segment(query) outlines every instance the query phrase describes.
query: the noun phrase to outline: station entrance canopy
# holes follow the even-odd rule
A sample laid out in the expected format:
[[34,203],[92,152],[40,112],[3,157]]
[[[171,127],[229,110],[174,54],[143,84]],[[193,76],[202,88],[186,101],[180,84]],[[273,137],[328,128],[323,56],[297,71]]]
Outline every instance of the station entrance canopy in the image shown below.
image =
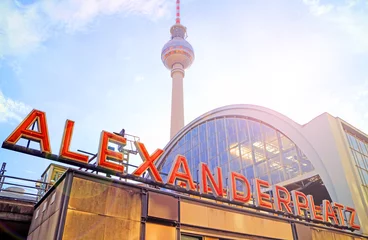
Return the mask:
[[[224,188],[222,175],[225,174],[220,167],[216,167],[216,172],[212,173],[206,163],[199,163],[199,183],[194,183],[186,158],[181,155],[176,156],[166,181],[162,179],[161,174],[156,167],[155,163],[165,151],[158,148],[154,153],[150,154],[143,143],[135,140],[134,144],[143,162],[130,174],[125,171],[124,157],[122,152],[111,150],[108,144],[113,143],[123,148],[127,143],[127,139],[122,135],[105,131],[101,131],[100,142],[97,157],[97,166],[89,164],[89,156],[78,152],[69,151],[74,127],[74,121],[66,120],[63,136],[61,142],[60,150],[58,155],[52,153],[45,112],[33,109],[29,114],[9,136],[2,144],[3,148],[68,164],[109,174],[147,184],[160,187],[187,194],[215,200],[218,201],[268,212],[287,217],[325,225],[341,229],[347,229],[353,231],[360,230],[355,209],[340,203],[323,200],[322,206],[315,206],[312,195],[306,195],[302,192],[294,190],[290,192],[284,187],[279,185],[271,185],[266,181],[259,179],[254,179],[252,192],[248,179],[238,172],[229,172],[230,185],[228,189]],[[34,149],[16,144],[22,138],[40,143],[40,149]],[[147,171],[150,175],[149,179],[142,176]],[[30,129],[33,124],[37,124],[37,130]],[[269,192],[265,190],[272,188]]]

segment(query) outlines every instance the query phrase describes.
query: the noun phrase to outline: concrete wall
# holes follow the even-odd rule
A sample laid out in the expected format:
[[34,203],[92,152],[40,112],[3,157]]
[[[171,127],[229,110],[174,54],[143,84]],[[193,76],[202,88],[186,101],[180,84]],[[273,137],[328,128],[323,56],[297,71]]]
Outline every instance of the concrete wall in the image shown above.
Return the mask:
[[61,213],[62,203],[63,196],[65,196],[65,183],[63,180],[57,187],[53,189],[51,193],[39,204],[35,208],[27,240],[51,239],[55,239],[56,237],[57,230]]
[[140,190],[123,186],[119,187],[109,185],[108,182],[102,183],[95,181],[88,180],[80,178],[74,178],[73,180],[66,218],[63,237],[64,240],[86,239],[91,240],[107,239],[136,240],[140,239],[141,201],[141,197]]
[[207,240],[218,240],[222,238],[237,240],[250,239],[254,240],[263,239],[322,239],[329,234],[337,239],[359,240],[354,235],[305,223],[296,228],[298,223],[287,218],[278,218],[268,213],[262,213],[254,209],[250,210],[240,206],[234,207],[224,203],[220,205],[212,200],[203,200],[186,196],[162,192],[136,185],[132,185],[121,181],[115,181],[100,176],[87,174],[85,172],[69,170],[62,182],[37,204],[29,233],[28,240],[49,239],[68,239],[78,240],[82,239],[95,240],[123,239],[130,240],[180,240],[180,234],[200,236]]
[[29,228],[31,224],[32,217],[34,209],[34,203],[27,202],[20,199],[17,200],[13,199],[0,197],[0,239],[12,239],[15,235],[19,238],[26,238],[28,233]]

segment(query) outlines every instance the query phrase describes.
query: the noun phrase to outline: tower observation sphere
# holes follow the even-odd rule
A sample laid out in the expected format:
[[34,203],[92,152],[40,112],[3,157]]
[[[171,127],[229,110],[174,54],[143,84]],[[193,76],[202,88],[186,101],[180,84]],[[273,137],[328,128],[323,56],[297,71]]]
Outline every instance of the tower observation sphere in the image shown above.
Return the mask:
[[170,134],[170,138],[173,138],[184,126],[184,108],[183,85],[183,79],[185,75],[185,69],[188,69],[194,61],[194,51],[190,43],[186,40],[187,34],[186,27],[180,23],[180,0],[176,0],[176,23],[171,27],[170,31],[171,35],[171,39],[163,47],[161,55],[161,59],[163,63],[167,69],[171,70],[172,84],[171,118]]
[[178,63],[182,65],[184,70],[190,67],[194,60],[194,51],[190,43],[186,39],[186,27],[180,24],[176,24],[172,26],[170,31],[173,38],[165,44],[162,50],[161,59],[167,69],[172,70],[175,63]]

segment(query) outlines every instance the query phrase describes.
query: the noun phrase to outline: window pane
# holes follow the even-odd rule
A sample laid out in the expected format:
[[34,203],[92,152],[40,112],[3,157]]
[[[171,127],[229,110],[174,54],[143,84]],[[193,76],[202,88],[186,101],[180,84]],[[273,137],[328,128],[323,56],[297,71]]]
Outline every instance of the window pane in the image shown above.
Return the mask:
[[253,121],[249,121],[249,124],[250,136],[253,143],[257,142],[261,142],[262,140],[262,136],[260,127],[260,123]]
[[364,185],[368,185],[368,171],[361,169],[360,170],[362,178],[363,181],[362,181]]
[[207,149],[206,148],[203,152],[202,149],[199,154],[200,158],[200,160],[199,158],[200,162],[202,162],[207,163],[208,161]]
[[262,176],[259,178],[270,183],[269,176],[267,175],[263,175],[265,176]]
[[265,148],[267,157],[272,157],[277,154],[279,153],[279,146],[277,137],[276,132],[275,130],[265,125],[262,125],[263,133],[264,131],[265,141]]
[[199,150],[198,146],[197,146],[193,148],[191,156],[193,164],[191,165],[193,166],[192,169],[193,170],[197,169],[199,165]]
[[310,171],[314,170],[314,168],[312,164],[303,152],[298,148],[297,147],[298,156],[300,163],[301,172],[303,173],[310,172]]
[[251,167],[247,167],[246,170],[246,175],[245,175],[248,179],[250,181],[251,183],[251,181],[254,177],[254,173],[253,166],[249,166]]
[[359,141],[359,143],[360,149],[362,153],[368,156],[368,154],[365,143],[361,141]]
[[172,164],[170,163],[166,163],[166,161],[161,171],[162,172],[168,174],[170,170],[170,168]]
[[365,163],[364,160],[364,155],[360,154],[362,153],[357,153],[357,158],[359,162],[360,167],[364,169],[366,169]]
[[368,170],[368,157],[363,156],[363,158],[365,165],[365,169]]
[[242,162],[242,166],[248,166],[252,164],[253,163],[252,158],[252,152],[251,147],[249,142],[245,142],[241,144],[240,145],[240,151]]
[[294,147],[294,143],[289,139],[285,136],[280,133],[280,137],[282,150],[287,150],[293,147]]
[[179,141],[178,143],[180,147],[181,146],[184,144],[184,137],[182,137]]
[[271,183],[274,184],[281,182],[285,180],[284,177],[283,170],[280,168],[276,170],[271,172],[270,175],[271,179]]
[[230,171],[232,171],[236,172],[240,170],[241,168],[240,162],[240,158],[238,158],[236,159],[231,161],[230,164]]
[[228,165],[227,164],[225,165],[220,166],[222,170],[223,180],[223,184],[225,188],[228,184],[228,174],[227,174],[229,171]]
[[238,119],[237,123],[238,131],[239,142],[249,141],[249,135],[247,127],[247,121],[244,119]]
[[185,141],[190,141],[191,139],[191,131],[189,131],[185,136]]
[[359,151],[358,145],[356,140],[355,137],[350,135],[350,139],[352,147],[356,150]]
[[251,138],[251,141],[254,153],[255,162],[258,162],[266,159],[265,154],[264,148],[264,144],[262,139],[262,135],[260,127],[260,123],[252,121],[249,121],[249,125]]
[[202,240],[202,237],[198,237],[185,235],[181,235],[181,240]]
[[217,119],[216,122],[217,141],[218,145],[218,152],[220,153],[224,151],[226,151],[227,146],[226,145],[226,136],[225,132],[224,121],[222,117],[221,119]]
[[228,160],[228,153],[226,152],[222,152],[220,155],[220,165],[223,165],[227,164]]
[[229,149],[233,144],[237,144],[238,142],[237,138],[236,125],[236,119],[226,118],[226,126],[227,140],[229,145]]
[[213,121],[209,121],[207,124],[208,143],[209,154],[209,158],[212,158],[216,156],[217,154],[216,134],[215,122]]
[[352,147],[352,138],[351,140],[352,136],[350,134],[346,133],[348,141],[350,147]]
[[257,176],[260,177],[266,175],[268,171],[267,170],[267,163],[265,160],[264,162],[258,163],[256,165],[257,172]]
[[289,150],[283,154],[283,161],[286,175],[287,179],[289,179],[298,176],[300,173],[299,164],[295,149],[295,148]]
[[258,162],[262,161],[266,159],[264,151],[264,146],[262,142],[255,142],[254,144],[253,142],[254,157],[256,162]]
[[280,157],[278,156],[275,157],[268,160],[269,170],[269,171],[273,171],[275,170],[283,167],[280,161]]

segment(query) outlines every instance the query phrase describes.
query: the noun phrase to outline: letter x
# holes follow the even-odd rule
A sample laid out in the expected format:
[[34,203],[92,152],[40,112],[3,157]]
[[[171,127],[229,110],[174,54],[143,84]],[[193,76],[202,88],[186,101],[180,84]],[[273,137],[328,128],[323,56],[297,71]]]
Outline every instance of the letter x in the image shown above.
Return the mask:
[[159,173],[159,172],[154,164],[155,161],[159,159],[159,157],[163,154],[164,150],[158,149],[151,155],[149,155],[149,154],[143,143],[138,142],[134,142],[137,150],[143,161],[143,162],[132,174],[136,176],[140,176],[147,170],[152,178],[154,178],[154,180],[158,182],[163,183],[163,181]]

